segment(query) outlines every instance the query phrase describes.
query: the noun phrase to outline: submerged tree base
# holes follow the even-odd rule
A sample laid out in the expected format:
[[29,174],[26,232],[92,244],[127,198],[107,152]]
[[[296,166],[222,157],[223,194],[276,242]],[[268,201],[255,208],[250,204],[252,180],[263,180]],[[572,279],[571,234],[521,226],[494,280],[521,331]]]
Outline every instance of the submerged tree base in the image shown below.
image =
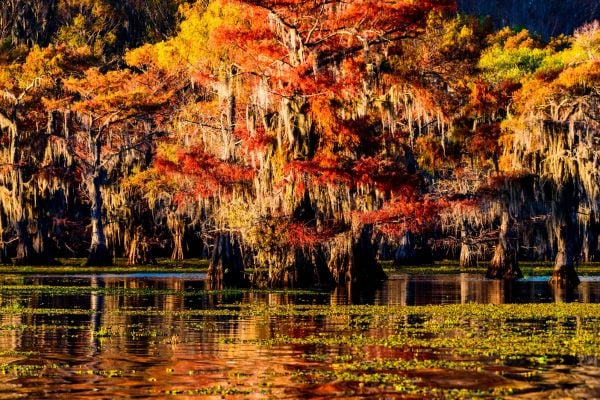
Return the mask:
[[486,277],[487,279],[506,280],[515,280],[523,278],[523,274],[518,266],[514,266],[499,268],[495,268],[491,266],[487,269]]
[[334,281],[337,285],[344,284],[352,284],[364,287],[372,286],[386,279],[387,277],[381,265],[376,258],[376,249],[371,239],[372,233],[372,227],[366,226],[360,229],[358,235],[348,232],[338,235],[329,245],[329,253],[328,268]]
[[564,266],[564,265],[554,269],[552,276],[549,282],[552,285],[557,285],[561,287],[574,287],[579,286],[580,280],[574,267],[572,266]]
[[224,233],[216,236],[212,257],[209,266],[207,279],[209,288],[217,289],[221,289],[226,286],[235,287],[245,286],[246,282],[244,274],[244,261],[239,238],[229,233]]
[[486,274],[486,278],[491,279],[515,280],[524,277],[518,265],[516,246],[515,240],[512,238],[511,221],[512,220],[508,211],[504,210],[502,214],[501,222],[499,230],[499,238],[498,243],[495,248],[494,254]]
[[522,272],[518,265],[518,264],[515,254],[507,254],[501,249],[497,250],[486,272],[486,278],[490,279],[507,280],[514,280],[522,278],[523,276]]

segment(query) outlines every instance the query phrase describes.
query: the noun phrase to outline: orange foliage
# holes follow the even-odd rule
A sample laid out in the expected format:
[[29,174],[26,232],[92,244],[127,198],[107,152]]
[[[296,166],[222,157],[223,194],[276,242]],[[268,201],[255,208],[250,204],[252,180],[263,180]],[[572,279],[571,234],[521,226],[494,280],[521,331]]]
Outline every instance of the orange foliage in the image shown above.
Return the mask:
[[380,210],[360,213],[355,213],[355,218],[358,218],[362,223],[375,225],[376,229],[388,235],[398,237],[404,234],[406,230],[410,230],[415,233],[422,232],[432,229],[439,223],[439,213],[441,209],[448,207],[450,203],[443,201],[436,201],[427,198],[420,200],[413,197],[400,196],[391,200]]
[[[178,162],[173,161],[160,158],[155,163],[158,171],[169,176],[180,176],[192,182],[193,186],[193,193],[189,193],[194,197],[209,198],[219,195],[227,197],[230,191],[235,186],[250,182],[254,176],[254,171],[247,167],[241,165],[223,161],[211,155],[206,153],[199,146],[188,150],[179,150],[177,154]],[[183,192],[178,195],[183,196]]]
[[334,236],[336,230],[332,227],[317,227],[300,223],[294,222],[284,225],[279,225],[281,237],[285,238],[286,245],[296,248],[313,248],[324,242]]

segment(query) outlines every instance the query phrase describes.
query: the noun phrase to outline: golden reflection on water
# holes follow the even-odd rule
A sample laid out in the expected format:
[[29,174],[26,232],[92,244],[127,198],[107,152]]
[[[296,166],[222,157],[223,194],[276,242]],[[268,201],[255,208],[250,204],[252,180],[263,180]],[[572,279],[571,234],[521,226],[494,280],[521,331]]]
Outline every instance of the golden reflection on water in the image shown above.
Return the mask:
[[[76,284],[98,289],[87,294],[46,294],[42,291],[21,296],[6,294],[0,295],[0,306],[12,309],[0,317],[0,363],[9,366],[23,365],[33,369],[14,372],[9,368],[0,377],[0,398],[68,399],[163,398],[175,395],[179,398],[196,398],[201,394],[232,398],[324,398],[334,394],[345,398],[391,396],[372,388],[360,388],[351,383],[333,382],[314,384],[299,381],[294,374],[299,371],[324,370],[333,367],[325,363],[303,358],[302,354],[324,353],[341,357],[358,354],[367,359],[412,359],[418,357],[436,358],[440,355],[378,346],[356,347],[337,345],[293,345],[259,346],[259,342],[282,336],[302,338],[327,332],[336,332],[342,326],[349,326],[352,316],[343,314],[294,317],[244,314],[182,314],[178,312],[199,309],[223,310],[220,304],[259,304],[277,306],[292,304],[324,304],[341,305],[359,303],[382,305],[400,305],[526,302],[531,300],[599,302],[600,283],[584,281],[575,292],[554,291],[543,282],[510,283],[484,280],[475,275],[462,274],[458,276],[413,277],[406,275],[394,276],[380,288],[360,292],[346,286],[337,288],[330,294],[295,294],[291,292],[255,292],[223,293],[186,296],[184,291],[191,288],[202,289],[202,282],[178,277],[145,279],[118,276],[81,278]],[[441,387],[474,387],[507,383],[505,379],[483,372],[469,380],[464,372],[431,371],[420,374]],[[363,326],[360,334],[383,339],[395,333],[391,327]],[[17,281],[29,285],[65,285],[59,278],[33,277]],[[147,289],[172,291],[161,295],[141,290],[126,294],[106,289]],[[49,313],[21,312],[21,309],[51,310],[55,308],[71,310],[55,314]]]

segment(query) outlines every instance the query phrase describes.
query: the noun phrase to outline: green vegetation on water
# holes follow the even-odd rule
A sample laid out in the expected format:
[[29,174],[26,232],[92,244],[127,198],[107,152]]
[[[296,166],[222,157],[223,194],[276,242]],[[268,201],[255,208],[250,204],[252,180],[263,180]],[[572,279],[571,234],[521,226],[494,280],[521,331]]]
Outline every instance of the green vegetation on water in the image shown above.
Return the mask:
[[[6,274],[0,280],[0,375],[33,391],[28,382],[35,380],[67,392],[72,389],[69,382],[75,381],[84,388],[103,390],[106,397],[117,396],[109,388],[128,387],[132,394],[178,397],[194,396],[304,398],[328,395],[347,398],[496,398],[515,396],[594,398],[600,386],[600,304],[591,303],[406,305],[345,305],[346,294],[315,290],[267,290],[245,289],[207,290],[198,276],[168,274],[164,276],[119,274],[118,266],[91,286],[94,268],[81,269],[62,276],[36,268],[40,273]],[[397,268],[391,273],[417,272],[433,283],[449,281],[426,274],[451,273],[456,264]],[[167,262],[151,272],[173,272]],[[80,268],[73,259],[60,268]],[[588,286],[589,296],[596,296],[597,288]],[[445,289],[460,290],[458,286],[445,284]],[[39,392],[23,392],[37,399]],[[540,272],[544,265],[533,266]]]
[[[43,266],[26,266],[0,265],[0,274],[16,274],[20,275],[33,274],[53,275],[76,274],[115,274],[138,273],[207,273],[209,260],[201,259],[191,259],[176,261],[169,259],[158,259],[157,264],[139,265],[128,265],[126,259],[115,259],[114,266],[106,266],[94,267],[85,265],[86,260],[79,258],[58,259],[59,265]],[[485,274],[489,265],[487,262],[481,262],[475,267],[461,267],[456,260],[445,260],[436,263],[423,265],[405,266],[394,265],[393,261],[381,261],[384,271],[389,274],[397,273],[418,274],[451,274],[462,273]],[[520,267],[525,277],[544,276],[552,275],[553,262],[522,262]],[[600,262],[580,264],[577,269],[579,275],[583,276],[600,275]]]
[[[173,328],[183,322],[185,331],[213,332],[216,343],[229,353],[249,346],[277,351],[292,349],[295,359],[304,366],[278,374],[301,385],[341,385],[340,390],[362,396],[374,393],[449,398],[493,397],[539,390],[556,370],[571,365],[575,366],[584,358],[597,360],[600,356],[600,304],[547,304],[409,306],[229,304],[209,309],[195,309],[170,311],[156,308],[105,310],[106,318],[169,318],[172,324],[158,327],[131,323],[125,326],[104,326],[92,333],[102,346],[109,348],[124,340],[149,340],[156,345],[181,345],[192,340],[173,336]],[[54,376],[70,370],[77,374],[116,379],[136,375],[131,371],[116,369],[83,369],[74,365],[58,366],[8,362],[1,365],[0,373],[17,377]],[[0,309],[0,315],[6,317],[11,315],[59,317],[93,314],[93,310],[27,308],[8,305]],[[169,395],[248,395],[257,393],[257,387],[243,386],[213,386],[196,389],[165,389]],[[268,327],[266,335],[250,338],[230,333],[222,328],[236,322]],[[32,323],[21,328],[35,335],[62,327]],[[0,354],[0,359],[18,357],[23,359],[39,357],[39,353],[5,352]],[[75,336],[88,335],[85,325],[69,327]],[[487,386],[467,383],[476,378],[491,383]],[[459,380],[453,384],[443,380],[457,376]],[[321,321],[322,327],[316,330],[314,321]],[[0,338],[8,333],[2,329]],[[189,369],[188,375],[196,373]]]
[[[477,266],[469,267],[461,267],[457,261],[453,260],[447,260],[432,264],[412,266],[403,266],[395,265],[389,261],[382,262],[384,270],[387,274],[394,273],[421,274],[431,275],[429,274],[456,274],[460,273],[481,274],[485,275],[489,265],[489,262],[480,262]],[[545,262],[540,261],[534,262],[530,261],[520,263],[520,268],[525,278],[552,275],[554,265],[551,261]],[[578,266],[577,271],[579,276],[587,276],[600,275],[600,263],[586,263]]]
[[53,275],[76,274],[136,273],[205,273],[208,268],[208,260],[200,259],[190,259],[175,261],[168,259],[158,259],[157,264],[137,265],[128,265],[126,259],[115,259],[113,266],[86,266],[86,259],[78,258],[66,258],[62,259],[58,259],[58,265],[31,266],[27,265],[23,266],[15,265],[0,265],[0,274],[44,274]]

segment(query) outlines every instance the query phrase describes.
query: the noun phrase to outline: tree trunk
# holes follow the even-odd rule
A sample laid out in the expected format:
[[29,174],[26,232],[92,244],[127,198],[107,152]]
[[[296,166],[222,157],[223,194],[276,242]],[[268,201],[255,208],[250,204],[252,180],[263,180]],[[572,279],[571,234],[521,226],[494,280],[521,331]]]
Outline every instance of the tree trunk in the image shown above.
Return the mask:
[[[36,231],[32,239],[33,246],[32,247],[35,254],[35,259],[33,260],[36,265],[57,265],[61,264],[56,260],[56,248],[55,243],[52,242],[50,237],[51,223],[50,218],[46,215],[42,215],[37,220]],[[50,207],[45,209],[50,210]]]
[[579,234],[577,216],[577,211],[578,207],[577,196],[573,184],[561,185],[557,194],[558,198],[555,205],[554,216],[554,232],[556,237],[557,251],[553,273],[549,283],[566,287],[575,287],[580,283],[575,266],[580,251]]
[[144,234],[142,226],[138,226],[135,230],[132,240],[129,244],[128,259],[128,265],[137,265],[158,264],[154,256],[153,256],[151,247],[149,243],[144,239]]
[[415,241],[414,236],[410,230],[406,230],[394,254],[394,264],[399,265],[414,265],[418,263],[416,257]]
[[461,246],[459,261],[459,267],[463,268],[477,267],[477,262],[475,254],[471,250],[471,246],[465,243],[464,242]]
[[[250,277],[252,285],[263,287],[289,287],[293,288],[302,287],[319,287],[332,288],[336,285],[328,266],[327,243],[323,244],[304,246],[289,246],[279,243],[264,246],[252,259],[255,265],[254,272]],[[321,223],[312,203],[308,190],[306,190],[301,200],[296,207],[293,214],[294,221],[298,221],[308,226],[314,227],[318,230]]]
[[327,242],[311,248],[299,248],[285,247],[270,251],[266,256],[263,252],[256,260],[257,265],[251,277],[251,285],[261,287],[323,287],[332,288],[340,284],[351,284],[361,287],[370,287],[384,280],[386,276],[381,266],[376,259],[376,248],[371,239],[371,227],[364,227],[358,237],[351,232],[342,233]]
[[208,286],[212,288],[219,289],[225,287],[239,287],[245,284],[244,267],[244,262],[239,239],[236,236],[229,233],[224,233],[216,236],[213,252],[208,270]]
[[291,287],[315,287],[315,286],[327,288],[333,287],[334,283],[333,279],[327,265],[327,260],[322,248],[312,249],[296,250],[295,261],[288,275],[288,280],[287,284]]
[[226,110],[223,116],[224,120],[222,123],[222,150],[223,152],[221,156],[222,160],[233,160],[235,157],[235,137],[233,136],[236,125],[236,121],[237,103],[235,93],[235,78],[237,74],[237,68],[232,65],[227,73],[225,80],[226,98]]
[[88,256],[87,265],[92,266],[97,266],[112,265],[112,256],[109,251],[107,246],[102,219],[102,212],[103,202],[101,190],[101,186],[103,182],[105,173],[102,168],[97,168],[92,178],[88,183],[88,188],[91,205],[91,222],[92,230],[91,243]]
[[589,218],[590,218],[587,225],[584,240],[584,245],[583,252],[584,262],[594,262],[600,260],[599,243],[600,229],[600,225],[596,219],[596,214],[592,211]]
[[15,265],[30,265],[35,264],[35,259],[36,259],[31,238],[28,231],[28,222],[24,217],[15,222],[14,226],[17,239],[16,255],[14,261]]
[[11,146],[10,150],[11,154],[10,158],[13,164],[12,179],[12,190],[17,209],[16,213],[17,217],[13,224],[15,231],[17,242],[16,255],[14,261],[16,265],[28,265],[35,264],[35,254],[31,237],[28,228],[28,219],[26,213],[26,201],[24,193],[22,170],[19,165],[21,161],[20,152],[20,142],[18,133],[15,122],[11,137]]
[[13,262],[8,254],[8,249],[6,245],[4,228],[2,218],[0,218],[0,264],[10,264]]
[[171,256],[171,260],[179,261],[184,259],[183,243],[184,233],[184,224],[181,217],[173,215],[170,225],[173,237],[173,250]]
[[252,262],[256,263],[253,273],[250,278],[250,283],[254,286],[258,287],[281,288],[309,288],[313,287],[332,288],[336,285],[328,266],[327,261],[327,256],[323,246],[315,246],[317,247],[303,248],[282,247],[269,251],[268,255],[263,252],[262,254]]
[[576,254],[575,250],[577,246],[576,242],[577,238],[568,232],[573,231],[567,226],[562,226],[557,229],[557,255],[555,261],[554,268],[550,283],[554,285],[567,286],[577,286],[580,282],[575,266]]
[[0,264],[5,265],[12,264],[12,261],[7,252],[6,246],[2,245],[0,247]]
[[463,222],[461,226],[461,247],[459,259],[459,265],[464,268],[473,267],[477,266],[477,261],[476,254],[472,250],[472,245],[468,241],[468,230],[465,222]]
[[355,240],[355,234],[350,232],[339,235],[332,241],[328,266],[334,281],[338,284],[352,283],[361,286],[369,286],[380,282],[387,278],[381,266],[376,259],[376,249],[371,239],[372,228],[369,226],[364,226]]
[[492,259],[486,275],[487,279],[502,279],[511,280],[518,279],[523,277],[522,273],[518,265],[516,249],[510,236],[510,217],[508,211],[504,210],[502,214],[500,227],[499,230],[499,239],[495,249],[494,255]]

